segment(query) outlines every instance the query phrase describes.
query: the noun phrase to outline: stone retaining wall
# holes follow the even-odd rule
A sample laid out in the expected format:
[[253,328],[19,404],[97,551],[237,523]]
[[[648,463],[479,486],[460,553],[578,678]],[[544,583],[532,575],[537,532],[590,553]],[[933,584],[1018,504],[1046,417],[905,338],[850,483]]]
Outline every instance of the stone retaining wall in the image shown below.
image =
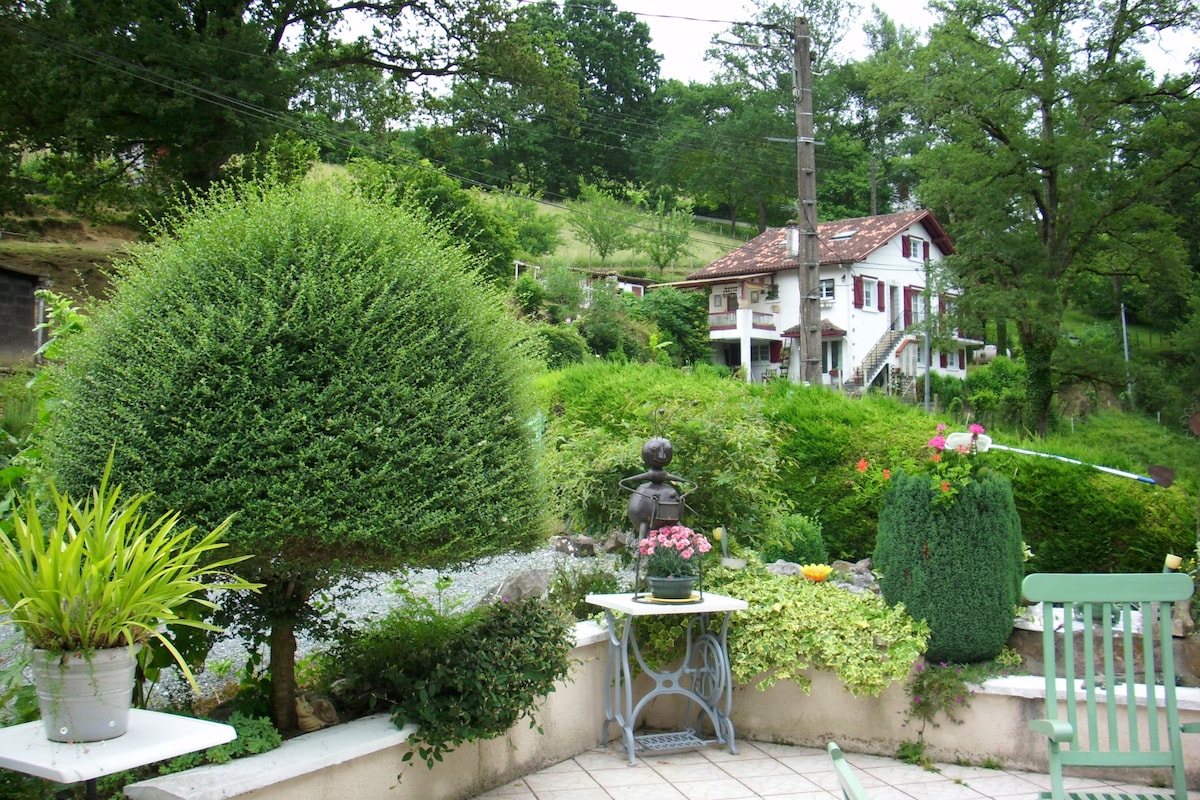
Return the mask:
[[[399,730],[383,715],[347,723],[292,739],[275,751],[221,765],[211,765],[130,785],[124,791],[132,800],[291,800],[298,797],[343,797],[358,800],[463,800],[596,747],[604,717],[607,635],[596,623],[581,623],[576,630],[575,664],[570,679],[549,696],[537,714],[542,734],[520,721],[507,735],[457,749],[431,770],[422,761],[402,761],[411,748],[405,741],[412,729]],[[907,698],[902,685],[894,684],[879,697],[853,697],[832,674],[815,672],[810,695],[791,682],[782,682],[765,691],[750,687],[736,687],[732,713],[737,739],[799,744],[823,748],[830,739],[838,741],[846,751],[894,756],[900,744],[917,740],[917,731],[903,723]],[[936,761],[980,764],[987,760],[1009,768],[1046,771],[1046,741],[1028,730],[1028,720],[1043,716],[1042,679],[1027,676],[993,680],[978,689],[960,725],[946,724],[925,731],[926,754]],[[683,712],[681,697],[656,697],[645,714],[645,726],[665,730],[675,729]],[[1200,735],[1184,736],[1190,789],[1200,790]],[[1182,721],[1200,722],[1200,689],[1178,690]],[[1150,775],[1140,781],[1151,785],[1162,776]],[[651,684],[643,678],[639,690],[646,691]]]

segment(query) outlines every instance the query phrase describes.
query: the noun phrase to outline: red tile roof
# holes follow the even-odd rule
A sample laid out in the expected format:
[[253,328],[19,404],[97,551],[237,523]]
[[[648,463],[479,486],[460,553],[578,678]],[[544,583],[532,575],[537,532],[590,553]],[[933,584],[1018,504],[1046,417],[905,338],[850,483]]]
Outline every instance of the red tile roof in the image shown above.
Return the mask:
[[[855,218],[822,223],[818,224],[819,264],[851,264],[865,260],[869,255],[915,224],[922,223],[943,254],[954,253],[953,244],[931,212],[924,209],[878,216]],[[771,228],[730,253],[688,276],[688,281],[796,269],[796,260],[787,258],[786,228]]]

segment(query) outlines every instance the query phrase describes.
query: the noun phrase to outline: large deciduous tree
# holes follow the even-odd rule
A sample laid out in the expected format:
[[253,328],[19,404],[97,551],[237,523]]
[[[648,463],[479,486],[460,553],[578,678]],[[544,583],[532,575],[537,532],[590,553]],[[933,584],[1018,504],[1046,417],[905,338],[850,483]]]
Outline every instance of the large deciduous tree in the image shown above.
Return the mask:
[[907,103],[938,136],[937,145],[918,156],[921,200],[946,220],[960,254],[953,263],[972,304],[987,315],[1014,318],[1028,372],[1023,424],[1031,433],[1046,434],[1055,385],[1051,360],[1060,342],[1060,327],[1075,279],[1084,269],[1110,273],[1137,258],[1164,259],[1179,249],[1159,247],[1175,222],[1157,206],[1163,182],[1198,160],[1200,136],[1163,139],[1163,130],[1195,124],[1185,114],[1187,96],[1198,87],[1196,76],[1154,78],[1135,49],[1155,32],[1197,25],[1195,6],[1178,0],[1113,5],[1087,0],[952,0],[938,5],[944,20],[934,26],[928,46],[918,51],[906,94]]
[[186,211],[158,241],[124,265],[110,300],[100,306],[85,331],[70,339],[60,374],[64,408],[55,418],[48,452],[63,489],[84,494],[98,479],[111,451],[113,479],[138,492],[154,492],[157,507],[176,509],[203,530],[236,513],[228,539],[239,551],[256,555],[238,569],[266,586],[231,623],[269,638],[274,718],[282,730],[295,729],[295,632],[314,616],[308,600],[348,571],[420,566],[441,567],[543,543],[541,487],[530,427],[535,362],[528,329],[507,313],[503,295],[489,291],[470,271],[467,251],[417,217],[389,205],[371,203],[333,185],[307,183],[297,187],[219,194]]
[[[339,99],[348,90],[391,101],[394,88],[418,94],[428,80],[482,72],[534,83],[550,79],[540,62],[526,58],[526,41],[507,27],[511,11],[503,0],[444,0],[434,3],[387,0],[376,3],[295,2],[291,0],[196,0],[192,2],[81,2],[7,4],[0,12],[0,41],[6,58],[0,60],[0,144],[115,159],[118,168],[157,166],[191,185],[203,185],[216,177],[221,164],[233,153],[248,151],[266,133],[298,124],[296,118],[280,118],[298,92],[307,110],[329,101],[332,115],[348,119]],[[337,88],[316,80],[299,89],[304,76],[345,69],[351,83]],[[374,85],[365,69],[387,77],[386,85]],[[362,31],[350,41],[342,38],[346,32]],[[379,126],[369,115],[357,121]]]
[[503,185],[516,180],[554,196],[575,196],[580,181],[620,183],[635,181],[637,164],[630,151],[632,143],[655,125],[655,106],[651,101],[661,56],[650,47],[649,27],[630,13],[619,11],[611,0],[567,0],[561,5],[547,0],[517,8],[512,28],[523,31],[543,63],[541,68],[563,79],[552,91],[525,91],[512,80],[513,72],[467,76],[456,81],[453,95],[441,106],[443,121],[419,140],[422,153],[432,158],[459,160],[480,173],[480,179]]

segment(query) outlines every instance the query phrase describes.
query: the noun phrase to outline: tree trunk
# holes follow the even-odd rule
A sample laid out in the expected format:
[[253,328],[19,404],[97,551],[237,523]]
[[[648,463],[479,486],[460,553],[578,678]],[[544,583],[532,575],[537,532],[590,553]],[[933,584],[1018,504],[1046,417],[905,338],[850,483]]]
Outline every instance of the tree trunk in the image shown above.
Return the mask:
[[1047,435],[1051,404],[1054,393],[1054,385],[1051,362],[1051,358],[1057,346],[1057,328],[1051,333],[1037,328],[1021,335],[1026,369],[1025,392],[1025,403],[1022,413],[1022,425],[1025,430],[1035,434],[1042,439]]
[[298,730],[298,722],[295,704],[296,689],[295,658],[297,646],[293,621],[276,618],[273,623],[270,636],[270,673],[272,684],[272,715],[275,726],[282,733],[287,734]]

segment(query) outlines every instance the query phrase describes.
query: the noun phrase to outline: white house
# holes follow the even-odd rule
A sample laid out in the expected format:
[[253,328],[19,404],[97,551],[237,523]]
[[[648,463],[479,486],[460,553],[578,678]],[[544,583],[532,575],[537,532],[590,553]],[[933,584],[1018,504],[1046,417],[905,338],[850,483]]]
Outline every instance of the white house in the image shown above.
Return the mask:
[[[954,252],[953,245],[932,212],[920,210],[822,223],[818,226],[822,382],[848,388],[879,387],[898,394],[910,393],[925,370],[924,347],[927,314],[936,314],[948,305],[950,295],[927,292],[927,268]],[[672,286],[708,293],[710,335],[715,363],[743,369],[747,382],[788,375],[788,362],[799,363],[800,300],[798,262],[787,254],[786,228],[773,228]],[[934,371],[965,378],[968,348],[982,343],[955,335],[952,345],[933,349],[930,361]]]

